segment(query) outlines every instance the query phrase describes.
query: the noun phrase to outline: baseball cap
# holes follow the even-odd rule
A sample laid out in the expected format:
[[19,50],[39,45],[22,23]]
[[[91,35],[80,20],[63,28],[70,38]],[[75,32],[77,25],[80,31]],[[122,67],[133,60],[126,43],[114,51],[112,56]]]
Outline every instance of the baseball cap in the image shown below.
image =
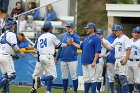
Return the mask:
[[74,27],[74,23],[72,22],[67,22],[66,27]]
[[123,29],[122,25],[114,24],[112,27],[113,32],[114,31],[123,30]]
[[16,25],[17,24],[15,20],[14,22],[14,19],[10,17],[9,16],[6,20],[6,24],[5,24],[4,28],[8,29],[9,28],[13,25]]
[[97,34],[103,35],[104,34],[104,30],[102,29],[97,29],[96,35]]
[[86,27],[84,28],[91,29],[95,29],[96,27],[97,26],[93,23],[88,23]]
[[139,26],[137,27],[132,29],[132,33],[140,33],[140,27]]
[[43,25],[42,29],[46,29],[53,28],[51,22],[49,21],[45,21],[44,25]]

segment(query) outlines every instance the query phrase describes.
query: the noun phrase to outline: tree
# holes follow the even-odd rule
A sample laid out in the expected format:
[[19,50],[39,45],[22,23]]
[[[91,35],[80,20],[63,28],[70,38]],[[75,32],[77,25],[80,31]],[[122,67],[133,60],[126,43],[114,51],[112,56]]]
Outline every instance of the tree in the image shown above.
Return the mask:
[[[133,4],[133,0],[78,0],[78,23],[77,28],[78,26],[78,31],[77,31],[79,35],[86,35],[86,32],[84,28],[88,22],[92,22],[96,24],[97,28],[102,28],[106,30],[107,28],[107,21],[108,23],[107,17],[106,8],[105,4],[107,3],[114,4]],[[138,0],[139,2],[140,4],[140,0]]]

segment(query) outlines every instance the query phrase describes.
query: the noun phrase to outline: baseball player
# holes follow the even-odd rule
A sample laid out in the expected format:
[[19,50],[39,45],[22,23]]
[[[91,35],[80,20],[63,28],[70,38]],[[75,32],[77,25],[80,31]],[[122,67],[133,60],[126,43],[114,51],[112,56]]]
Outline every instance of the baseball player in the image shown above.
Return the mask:
[[111,50],[114,48],[115,48],[115,56],[116,60],[115,65],[115,78],[117,82],[117,93],[128,93],[128,89],[127,76],[126,78],[127,72],[127,66],[126,64],[130,54],[131,50],[130,40],[127,36],[123,34],[123,27],[121,25],[115,24],[112,29],[113,30],[115,31],[115,34],[117,37],[111,45],[112,46],[109,46],[105,45],[102,41],[103,46]]
[[[99,63],[97,63],[96,68],[97,82],[97,87],[98,93],[100,93],[101,86],[102,78],[103,70],[104,64],[106,60],[106,58],[108,54],[106,54],[107,50],[106,48],[102,46],[101,53],[99,55]],[[102,29],[97,29],[97,32],[96,33],[99,38],[101,38],[104,43],[108,45],[111,45],[109,41],[107,41],[104,37],[104,30]]]
[[128,79],[129,83],[128,81],[129,85],[129,93],[133,93],[134,89],[134,82],[138,87],[139,93],[140,93],[140,27],[137,27],[132,30],[132,34],[133,38],[129,40],[131,41],[129,42],[131,45],[131,53],[129,57],[128,66]]
[[[43,33],[37,40],[37,52],[39,57],[39,61],[36,66],[36,68],[34,72],[33,77],[35,78],[34,85],[34,86],[38,86],[35,88],[38,88],[39,84],[39,80],[44,81],[45,81],[45,85],[47,86],[47,93],[51,93],[52,82],[55,78],[56,80],[56,69],[53,54],[54,56],[55,51],[55,47],[59,48],[62,47],[67,47],[68,45],[69,44],[62,43],[57,39],[55,35],[52,34],[52,27],[51,22],[47,21],[46,21],[43,26],[42,31],[43,29]],[[45,74],[44,77],[40,78],[42,79],[37,78],[40,77],[42,74],[44,70]],[[36,89],[32,89],[32,93],[36,93]],[[40,65],[39,63],[40,61]]]
[[[11,18],[7,18],[7,20],[6,18],[7,22],[4,28],[7,30],[0,36],[0,65],[1,71],[3,75],[2,74],[2,78],[0,82],[0,88],[4,87],[7,83],[8,85],[8,82],[16,78],[15,70],[14,67],[13,58],[16,54],[15,55],[15,51],[20,52],[21,55],[24,56],[24,52],[21,51],[17,45],[17,38],[15,33],[14,33],[16,22],[12,20],[14,19]],[[9,93],[9,90],[6,90],[3,88],[4,89],[3,92],[6,93],[8,92]]]
[[82,45],[76,44],[78,43],[73,42],[73,40],[68,39],[69,43],[71,43],[76,47],[81,49],[82,50],[81,59],[82,66],[83,70],[84,82],[84,93],[88,93],[90,86],[91,88],[91,93],[95,93],[96,91],[97,82],[96,69],[96,63],[100,62],[99,61],[98,59],[99,55],[100,51],[101,53],[101,39],[97,37],[99,36],[96,35],[96,27],[94,23],[88,23],[86,27],[85,26],[88,35],[85,39],[81,44]]
[[[109,84],[111,92],[112,93],[114,93],[114,78],[115,72],[114,67],[116,59],[115,58],[115,50],[113,49],[114,50],[109,51],[111,50],[107,50],[108,53],[106,53],[110,55],[105,55],[107,56],[106,60],[107,68],[107,73],[109,80]],[[112,34],[109,35],[106,39],[112,44],[116,38],[115,32],[116,31],[112,30]],[[110,53],[111,54],[109,54],[109,53]]]
[[[68,77],[69,71],[71,76],[71,77],[73,81],[73,83],[74,93],[77,93],[78,84],[77,73],[77,68],[78,64],[77,59],[77,48],[75,46],[71,45],[72,46],[69,46],[65,48],[60,48],[57,55],[56,60],[56,64],[60,58],[61,62],[61,68],[63,83],[63,88],[64,92],[62,93],[67,93],[68,81]],[[66,43],[67,43],[67,38],[70,38],[74,40],[74,42],[77,42],[75,43],[80,44],[80,40],[78,35],[76,33],[74,29],[74,23],[72,22],[68,22],[66,26],[67,28],[67,33],[64,34],[61,39],[61,42]]]

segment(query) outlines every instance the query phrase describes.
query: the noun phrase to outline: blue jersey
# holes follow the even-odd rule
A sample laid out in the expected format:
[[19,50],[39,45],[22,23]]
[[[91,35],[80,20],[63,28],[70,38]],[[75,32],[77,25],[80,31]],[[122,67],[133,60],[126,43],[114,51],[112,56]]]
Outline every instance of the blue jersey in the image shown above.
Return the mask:
[[40,16],[40,13],[38,9],[36,11],[35,9],[33,16],[33,20],[39,20]]
[[[107,56],[107,62],[111,63],[115,63],[116,59],[115,58],[115,50],[114,49],[112,50],[110,51],[111,50],[107,50],[111,52],[109,53],[111,54]],[[116,36],[112,34],[110,34],[106,39],[112,44],[116,38]]]
[[47,18],[48,21],[53,21],[57,19],[57,16],[55,12],[53,11],[49,12],[48,11]]
[[19,48],[24,48],[28,47],[29,44],[27,40],[20,42],[18,45]]
[[[67,62],[76,61],[77,59],[77,48],[72,45],[69,46],[64,48],[60,48],[57,55],[56,60],[60,60],[59,59],[62,61]],[[73,39],[75,43],[80,44],[80,40],[79,36],[75,33],[72,35],[71,35],[68,33],[67,33],[63,35],[61,39],[62,44],[63,43],[67,43],[67,38],[72,38]]]
[[[87,36],[80,46],[81,50],[82,50],[81,61],[81,62],[83,65],[92,64],[93,61],[95,56],[95,53],[100,53],[101,51],[101,39],[95,34],[91,36]],[[99,61],[98,59],[96,63],[100,62]]]

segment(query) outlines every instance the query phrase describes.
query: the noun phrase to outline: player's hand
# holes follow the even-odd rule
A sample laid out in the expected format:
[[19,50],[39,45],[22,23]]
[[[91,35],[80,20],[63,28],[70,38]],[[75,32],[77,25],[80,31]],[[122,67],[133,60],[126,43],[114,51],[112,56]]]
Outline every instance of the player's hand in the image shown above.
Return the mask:
[[22,57],[23,56],[24,58],[25,54],[25,53],[21,51],[20,53]]
[[124,65],[127,63],[127,60],[125,59],[124,58],[121,64]]
[[67,38],[67,41],[68,45],[72,45],[73,41],[73,39],[69,38]]
[[96,66],[96,62],[93,62],[91,65],[91,67],[95,67]]
[[57,65],[58,64],[58,60],[55,60],[55,64]]
[[36,58],[38,58],[38,55],[36,54],[33,56]]

